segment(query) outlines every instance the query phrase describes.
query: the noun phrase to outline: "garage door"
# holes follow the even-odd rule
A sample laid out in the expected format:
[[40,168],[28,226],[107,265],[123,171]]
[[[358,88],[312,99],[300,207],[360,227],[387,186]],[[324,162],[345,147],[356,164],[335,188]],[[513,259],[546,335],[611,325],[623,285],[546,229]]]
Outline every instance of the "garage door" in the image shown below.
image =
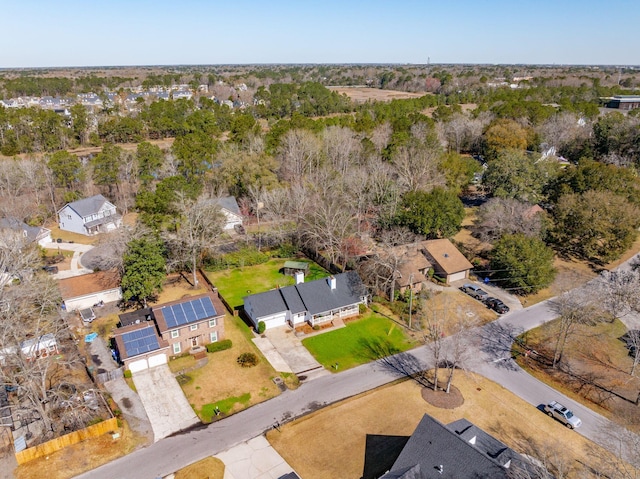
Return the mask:
[[268,329],[286,325],[286,313],[283,312],[279,314],[271,316],[260,318],[259,321],[264,321],[267,330]]
[[156,355],[149,357],[148,362],[148,366],[151,367],[149,368],[168,363],[167,362],[167,356],[164,354],[158,354],[160,355]]
[[142,360],[137,360],[130,363],[129,364],[129,368],[131,371],[133,373],[147,369],[148,369],[148,361],[145,359],[140,359]]
[[468,276],[466,276],[466,271],[462,271],[462,272],[451,274],[449,277],[449,283],[464,279]]

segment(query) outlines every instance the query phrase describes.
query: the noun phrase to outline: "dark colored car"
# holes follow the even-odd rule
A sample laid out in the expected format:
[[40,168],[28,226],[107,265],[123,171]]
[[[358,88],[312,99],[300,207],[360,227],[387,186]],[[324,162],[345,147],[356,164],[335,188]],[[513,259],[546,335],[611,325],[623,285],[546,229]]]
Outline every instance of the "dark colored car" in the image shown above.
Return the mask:
[[509,307],[506,305],[499,299],[492,297],[490,297],[485,300],[485,304],[491,309],[500,314],[504,314],[509,312]]
[[58,273],[58,267],[56,266],[47,265],[42,268],[45,272],[46,272],[50,274],[54,274]]

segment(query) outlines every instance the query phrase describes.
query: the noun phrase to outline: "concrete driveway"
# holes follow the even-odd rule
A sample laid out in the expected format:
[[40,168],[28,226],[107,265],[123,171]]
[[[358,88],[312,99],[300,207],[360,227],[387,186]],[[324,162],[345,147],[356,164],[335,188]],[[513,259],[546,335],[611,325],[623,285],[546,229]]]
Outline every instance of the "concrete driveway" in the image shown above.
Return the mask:
[[175,378],[167,365],[162,365],[134,373],[132,377],[137,390],[151,424],[156,442],[174,433],[188,428],[200,422],[183,393]]
[[264,436],[259,436],[234,447],[215,456],[225,464],[225,468],[224,479],[277,479],[285,475],[294,471],[278,453],[273,449]]
[[291,371],[297,375],[306,375],[307,377],[311,374],[315,377],[324,373],[331,374],[319,363],[315,359],[303,345],[301,341],[292,330],[285,326],[274,328],[267,330],[264,335],[278,354],[286,363],[289,367]]

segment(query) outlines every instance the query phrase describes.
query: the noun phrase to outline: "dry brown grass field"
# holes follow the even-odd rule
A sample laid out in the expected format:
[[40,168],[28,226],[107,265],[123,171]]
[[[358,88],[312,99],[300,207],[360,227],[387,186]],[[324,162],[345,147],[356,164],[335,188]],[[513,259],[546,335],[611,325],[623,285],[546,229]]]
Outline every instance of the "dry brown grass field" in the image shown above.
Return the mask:
[[418,98],[428,94],[427,92],[418,93],[389,90],[384,90],[375,88],[363,87],[351,87],[331,86],[327,88],[340,94],[346,94],[350,99],[356,103],[364,103],[368,101],[382,101],[386,102],[396,99],[403,99]]
[[267,439],[285,460],[305,479],[360,479],[363,473],[367,435],[410,436],[424,414],[429,414],[445,424],[461,418],[466,418],[517,451],[540,457],[561,453],[554,461],[561,462],[568,472],[567,478],[587,477],[585,465],[595,465],[593,454],[607,454],[599,447],[555,421],[500,386],[479,376],[459,373],[453,381],[464,397],[464,404],[454,409],[441,409],[430,405],[422,397],[420,385],[408,380],[361,395],[316,412],[268,433]]

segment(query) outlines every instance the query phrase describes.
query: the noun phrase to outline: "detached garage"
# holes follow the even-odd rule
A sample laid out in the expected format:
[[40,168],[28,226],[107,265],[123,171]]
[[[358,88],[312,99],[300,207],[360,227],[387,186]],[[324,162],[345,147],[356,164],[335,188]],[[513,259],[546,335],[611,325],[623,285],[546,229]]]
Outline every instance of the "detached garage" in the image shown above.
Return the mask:
[[102,301],[106,303],[118,301],[122,299],[122,292],[120,286],[120,279],[117,271],[105,271],[59,280],[59,287],[64,306],[67,311],[73,311],[90,308],[94,305]]
[[469,278],[469,273],[473,266],[459,250],[447,239],[439,239],[426,241],[422,242],[423,252],[426,257],[432,264],[436,275],[444,279],[446,284]]
[[125,367],[134,373],[140,371],[167,363],[167,354],[169,347],[168,343],[160,338],[155,327],[155,323],[151,321],[146,322],[130,325],[116,330],[115,341],[119,356]]

